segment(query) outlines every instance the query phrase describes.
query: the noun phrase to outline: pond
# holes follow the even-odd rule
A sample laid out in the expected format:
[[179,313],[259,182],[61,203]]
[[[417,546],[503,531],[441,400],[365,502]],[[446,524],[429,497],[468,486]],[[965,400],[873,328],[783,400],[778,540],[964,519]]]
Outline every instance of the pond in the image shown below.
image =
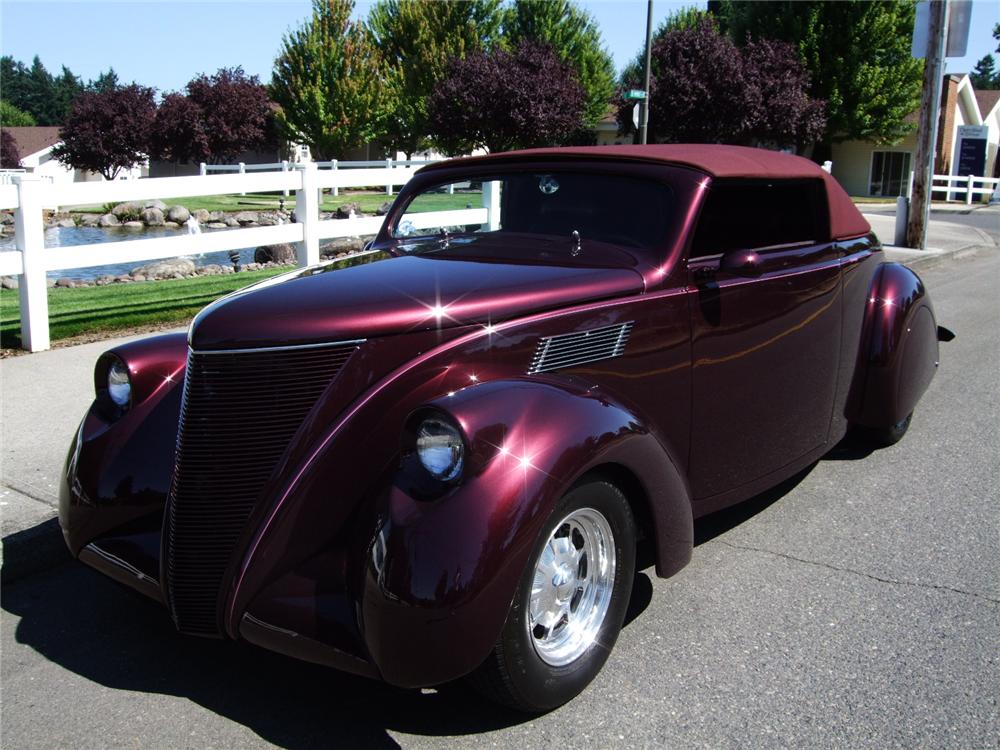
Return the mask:
[[[123,229],[106,229],[94,227],[76,227],[70,228],[54,227],[45,230],[45,248],[81,246],[107,242],[116,242],[140,239],[181,235],[187,234],[187,229],[159,228],[152,227],[139,231]],[[133,261],[126,263],[78,268],[47,272],[48,277],[54,279],[66,277],[74,279],[93,280],[103,276],[128,274],[134,268],[148,264],[155,261]],[[193,260],[197,267],[212,264],[231,265],[228,251],[213,252],[180,256]],[[253,262],[255,248],[245,248],[239,251],[242,264]],[[0,250],[16,250],[14,236],[0,239]]]

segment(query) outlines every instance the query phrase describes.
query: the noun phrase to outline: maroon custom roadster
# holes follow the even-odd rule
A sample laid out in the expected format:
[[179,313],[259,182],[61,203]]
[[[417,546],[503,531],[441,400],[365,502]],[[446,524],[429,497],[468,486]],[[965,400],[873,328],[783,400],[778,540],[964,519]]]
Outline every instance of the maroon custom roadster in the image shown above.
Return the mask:
[[61,489],[60,520],[70,550],[85,563],[165,604],[181,633],[246,640],[281,653],[409,687],[434,685],[466,676],[495,699],[532,712],[556,707],[582,691],[606,661],[624,620],[640,545],[649,545],[659,577],[679,572],[692,555],[693,519],[753,496],[811,465],[854,427],[885,445],[900,439],[938,364],[938,329],[929,298],[914,272],[884,260],[878,241],[838,183],[808,160],[760,150],[717,146],[625,146],[524,151],[443,162],[421,169],[395,201],[363,265],[321,264],[258,284],[208,305],[184,334],[158,336],[111,349],[95,365],[96,396],[72,444]]

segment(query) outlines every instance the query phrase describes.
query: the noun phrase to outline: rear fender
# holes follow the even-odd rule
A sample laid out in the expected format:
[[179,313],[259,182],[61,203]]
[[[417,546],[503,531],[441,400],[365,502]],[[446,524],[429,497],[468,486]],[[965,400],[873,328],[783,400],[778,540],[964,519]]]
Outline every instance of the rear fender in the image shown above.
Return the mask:
[[875,428],[888,427],[898,422],[911,413],[932,380],[939,362],[938,329],[932,305],[921,280],[912,270],[898,263],[883,263],[876,271],[866,303],[866,310],[856,368],[847,405],[847,418],[852,423]]
[[649,498],[659,573],[669,576],[690,560],[693,536],[691,506],[687,487],[677,463],[638,418],[597,389],[582,390],[555,378],[493,381],[433,401],[426,407],[449,414],[463,429],[470,449],[461,481],[437,497],[422,496],[416,464],[405,461],[381,504],[381,522],[368,562],[362,609],[366,646],[386,681],[403,686],[436,684],[468,673],[486,658],[500,632],[519,581],[541,529],[564,492],[587,475],[609,465],[632,473]]

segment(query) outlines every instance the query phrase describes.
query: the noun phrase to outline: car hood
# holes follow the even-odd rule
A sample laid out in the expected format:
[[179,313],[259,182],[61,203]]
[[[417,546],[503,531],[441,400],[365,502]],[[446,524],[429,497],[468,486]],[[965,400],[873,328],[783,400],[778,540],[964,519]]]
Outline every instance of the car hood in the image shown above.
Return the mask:
[[365,258],[380,261],[345,267],[340,263],[302,269],[255,285],[214,302],[197,315],[190,329],[190,343],[195,350],[240,349],[362,339],[411,332],[493,323],[570,304],[642,292],[644,283],[637,272],[623,268],[597,268],[455,259],[430,256],[392,256],[382,252]]

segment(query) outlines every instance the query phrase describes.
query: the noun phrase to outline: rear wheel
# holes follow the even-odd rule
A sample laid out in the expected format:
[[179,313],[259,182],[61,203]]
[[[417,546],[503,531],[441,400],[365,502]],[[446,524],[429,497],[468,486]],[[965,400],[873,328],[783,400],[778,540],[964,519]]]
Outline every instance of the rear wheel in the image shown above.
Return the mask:
[[897,443],[904,437],[910,425],[913,414],[912,412],[896,423],[887,427],[879,428],[864,428],[861,432],[863,438],[874,445],[880,447],[888,447]]
[[627,608],[635,567],[635,523],[627,500],[619,489],[606,481],[592,481],[575,487],[562,498],[543,530],[523,574],[505,624],[491,655],[473,676],[473,682],[488,697],[524,711],[537,712],[553,709],[576,696],[590,683],[603,666],[619,634]]

